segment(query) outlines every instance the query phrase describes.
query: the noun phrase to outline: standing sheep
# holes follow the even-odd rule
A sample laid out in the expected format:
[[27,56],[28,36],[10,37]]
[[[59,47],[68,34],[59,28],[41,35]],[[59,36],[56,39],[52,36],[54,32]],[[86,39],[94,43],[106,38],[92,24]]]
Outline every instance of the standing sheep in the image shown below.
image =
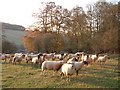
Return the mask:
[[17,63],[15,62],[19,62],[19,64],[20,64],[22,60],[25,56],[26,55],[22,54],[20,55],[15,55],[13,58],[12,63],[15,64]]
[[62,65],[61,70],[61,77],[62,75],[61,79],[65,74],[67,78],[67,80],[71,81],[70,80],[71,74],[72,76],[74,72],[75,74],[75,70],[74,63],[66,63]]
[[[44,61],[42,64],[41,68],[42,72],[42,75],[47,68],[47,70],[51,70],[58,71],[60,69],[63,64],[63,61]],[[53,72],[53,74],[54,74],[54,73]]]
[[82,61],[80,62],[74,62],[75,72],[76,70],[76,75],[78,75],[79,71],[80,70],[81,70],[84,65],[88,65],[88,62],[86,61]]
[[85,64],[88,65],[88,63],[89,62],[85,61],[78,62],[73,61],[68,63],[63,64],[63,66],[61,68],[61,76],[63,76],[65,74],[67,76],[67,80],[71,81],[70,80],[70,76],[74,73],[76,73],[77,76],[79,72],[79,71]]
[[97,60],[100,64],[100,65],[105,64],[106,60],[108,56],[106,55],[102,56],[99,56]]
[[32,58],[32,64],[34,65],[35,64],[39,64],[40,60],[40,56],[42,56],[42,54],[38,54],[38,55]]

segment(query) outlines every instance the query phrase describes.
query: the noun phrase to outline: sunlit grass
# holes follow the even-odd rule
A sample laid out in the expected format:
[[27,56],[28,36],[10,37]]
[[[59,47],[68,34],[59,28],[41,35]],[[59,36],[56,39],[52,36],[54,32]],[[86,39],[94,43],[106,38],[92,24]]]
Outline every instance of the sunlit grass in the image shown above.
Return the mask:
[[45,75],[41,75],[41,68],[40,70],[39,66],[32,66],[31,64],[27,64],[24,62],[23,62],[19,65],[20,64],[14,65],[2,62],[2,87],[5,88],[117,88],[118,86],[118,74],[119,72],[117,67],[118,61],[119,60],[111,59],[106,62],[106,65],[102,66],[102,67],[98,64],[93,63],[93,64],[88,66],[84,66],[79,73],[79,75],[78,76],[74,75],[71,77],[71,81],[70,82],[66,81],[66,77],[65,76],[62,80],[59,72],[54,75],[56,76],[52,76],[54,71],[46,70]]

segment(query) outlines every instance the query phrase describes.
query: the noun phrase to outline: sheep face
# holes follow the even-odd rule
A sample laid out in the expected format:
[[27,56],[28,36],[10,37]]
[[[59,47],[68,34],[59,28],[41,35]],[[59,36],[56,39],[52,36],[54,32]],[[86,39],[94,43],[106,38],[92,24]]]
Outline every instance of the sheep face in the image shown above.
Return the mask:
[[88,62],[87,61],[83,61],[84,64],[87,65],[88,65]]

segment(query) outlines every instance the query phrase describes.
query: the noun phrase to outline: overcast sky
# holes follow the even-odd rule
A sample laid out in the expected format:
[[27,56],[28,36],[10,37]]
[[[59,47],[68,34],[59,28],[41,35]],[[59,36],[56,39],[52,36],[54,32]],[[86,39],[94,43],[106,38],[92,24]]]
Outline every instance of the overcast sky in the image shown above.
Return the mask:
[[[14,24],[22,25],[26,27],[29,25],[31,25],[34,21],[35,20],[32,16],[32,13],[37,11],[39,9],[41,2],[47,2],[51,1],[56,3],[56,5],[61,5],[65,8],[69,9],[69,10],[73,8],[73,7],[77,5],[83,7],[85,9],[87,4],[96,2],[97,1],[99,0],[0,0],[0,22],[4,22]],[[117,2],[120,0],[106,0],[108,1],[112,1]]]

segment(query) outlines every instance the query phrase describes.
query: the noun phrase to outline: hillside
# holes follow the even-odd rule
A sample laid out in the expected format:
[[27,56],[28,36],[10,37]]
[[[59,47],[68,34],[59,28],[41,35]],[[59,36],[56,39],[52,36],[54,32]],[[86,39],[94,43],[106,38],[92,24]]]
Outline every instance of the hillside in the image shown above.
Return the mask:
[[2,32],[6,39],[7,40],[14,43],[18,46],[21,46],[22,44],[21,38],[22,40],[22,38],[25,34],[25,28],[23,26],[19,25],[10,24],[6,23],[2,23]]
[[3,22],[2,25],[3,30],[4,29],[16,30],[19,31],[17,30],[21,31],[24,31],[25,29],[26,28],[20,25],[18,25],[6,23]]

